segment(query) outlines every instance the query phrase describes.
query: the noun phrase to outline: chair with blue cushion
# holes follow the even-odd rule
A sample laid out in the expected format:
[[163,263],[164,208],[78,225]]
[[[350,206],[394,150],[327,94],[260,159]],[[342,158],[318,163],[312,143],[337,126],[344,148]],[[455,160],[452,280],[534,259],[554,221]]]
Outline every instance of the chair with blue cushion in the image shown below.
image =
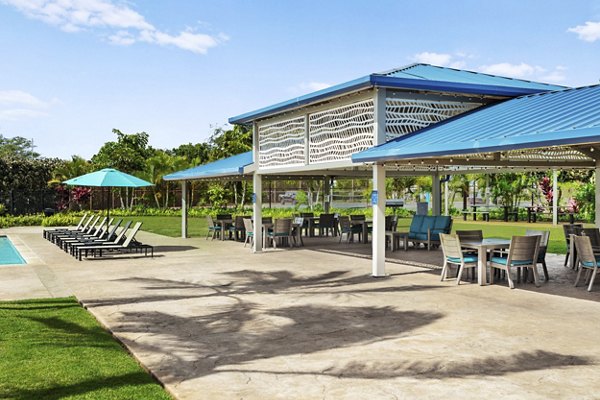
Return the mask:
[[595,254],[592,245],[592,243],[589,236],[573,236],[576,252],[577,250],[579,272],[578,273],[575,282],[575,286],[577,286],[581,277],[583,271],[586,270],[586,284],[589,280],[588,291],[591,291],[598,269],[600,262],[600,255]]
[[440,234],[448,234],[451,232],[452,224],[452,219],[448,216],[435,216],[415,215],[412,221],[409,229],[408,238],[409,241],[415,244],[424,243],[429,251],[435,245],[440,245]]
[[245,238],[244,246],[245,248],[248,243],[250,243],[252,247],[254,238],[253,229],[253,223],[251,218],[243,218],[243,222],[245,230]]
[[206,216],[208,228],[206,239],[207,240],[209,236],[212,236],[212,240],[213,239],[221,234],[221,225],[214,222],[212,216],[208,215]]
[[[513,236],[512,238],[507,256],[493,256],[488,262],[491,269],[495,268],[501,270],[506,271],[506,275],[510,288],[514,290],[514,283],[511,276],[511,269],[527,268],[532,270],[535,285],[539,288],[539,280],[537,268],[537,263],[541,236],[537,235],[533,236]],[[490,273],[490,283],[493,284],[494,274]]]
[[462,275],[465,268],[476,268],[478,262],[477,255],[464,254],[463,250],[461,249],[460,240],[457,235],[443,234],[439,234],[444,258],[444,263],[441,276],[441,280],[443,281],[447,278],[448,270],[453,265],[457,266],[458,270],[456,280],[457,285],[459,285],[461,280]]

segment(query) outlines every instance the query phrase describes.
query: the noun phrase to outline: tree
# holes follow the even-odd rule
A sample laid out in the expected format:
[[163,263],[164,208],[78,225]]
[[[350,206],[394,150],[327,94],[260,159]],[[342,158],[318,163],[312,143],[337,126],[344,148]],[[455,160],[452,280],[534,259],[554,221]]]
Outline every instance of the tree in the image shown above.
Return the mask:
[[0,158],[8,158],[31,159],[39,158],[40,154],[34,151],[35,147],[32,140],[18,136],[11,138],[7,138],[0,134]]
[[[148,146],[149,135],[145,132],[141,132],[133,134],[125,134],[117,129],[113,129],[113,133],[117,134],[117,142],[106,142],[100,149],[98,153],[92,157],[92,163],[98,168],[114,168],[127,173],[134,175],[142,173],[146,165],[146,159],[153,155],[154,150]],[[134,200],[132,194],[130,199],[130,192],[129,188],[125,188],[119,192],[126,194],[120,196],[121,204],[123,208],[127,207],[131,208]]]

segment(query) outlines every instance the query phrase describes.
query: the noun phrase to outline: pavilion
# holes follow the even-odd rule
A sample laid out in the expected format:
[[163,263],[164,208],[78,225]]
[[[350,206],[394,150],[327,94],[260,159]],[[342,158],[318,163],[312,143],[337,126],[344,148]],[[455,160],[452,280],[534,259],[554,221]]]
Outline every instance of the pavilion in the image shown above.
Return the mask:
[[[440,176],[468,172],[500,172],[513,169],[526,170],[564,168],[600,168],[593,154],[600,150],[600,86],[594,86],[576,89],[423,64],[416,64],[386,72],[373,74],[303,96],[231,118],[229,123],[251,125],[253,129],[253,152],[168,175],[164,179],[184,182],[195,179],[213,179],[225,176],[234,179],[253,179],[253,205],[254,221],[261,221],[263,179],[313,176],[329,182],[332,177],[373,176],[373,276],[385,276],[385,176],[410,175],[431,175],[433,179],[432,214],[441,215],[441,195]],[[260,226],[255,226],[254,252],[260,252],[262,244]],[[600,222],[600,210],[596,209],[596,222]],[[186,226],[185,213],[181,223]]]

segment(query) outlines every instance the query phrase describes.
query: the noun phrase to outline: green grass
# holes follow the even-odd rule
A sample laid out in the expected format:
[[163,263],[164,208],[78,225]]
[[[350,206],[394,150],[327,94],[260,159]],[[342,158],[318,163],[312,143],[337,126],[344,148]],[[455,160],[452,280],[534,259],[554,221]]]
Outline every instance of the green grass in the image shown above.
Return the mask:
[[[126,217],[125,219],[130,218],[134,220],[143,222],[142,230],[167,236],[174,237],[181,237],[181,216],[137,216],[135,217]],[[196,218],[188,218],[188,235],[191,237],[198,237],[206,235],[207,229],[207,223],[205,217],[198,217]]]
[[[464,221],[459,218],[454,218],[453,229],[459,230],[482,229],[485,237],[505,238],[509,239],[514,235],[524,235],[527,229],[546,230],[550,230],[550,239],[548,253],[566,254],[566,247],[562,225],[554,227],[549,223],[540,222],[536,223],[492,221],[491,222],[471,221]],[[142,229],[151,232],[168,236],[177,237],[181,236],[181,217],[177,216],[145,216],[143,217],[135,217],[135,220],[143,221]],[[188,218],[188,230],[190,237],[200,237],[206,235],[207,230],[207,226],[205,218]],[[401,218],[398,223],[398,230],[405,230],[410,226],[411,218]]]
[[171,399],[167,392],[158,384],[137,363],[91,315],[79,305],[74,298],[42,299],[9,302],[0,302],[0,398],[24,399]]

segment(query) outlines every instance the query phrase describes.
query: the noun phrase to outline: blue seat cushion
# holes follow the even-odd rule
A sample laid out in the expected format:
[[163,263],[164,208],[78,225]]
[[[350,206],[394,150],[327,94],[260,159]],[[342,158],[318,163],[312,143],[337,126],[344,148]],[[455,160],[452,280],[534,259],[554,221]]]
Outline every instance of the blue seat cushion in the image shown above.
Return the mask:
[[[511,266],[529,265],[532,264],[532,260],[513,260],[511,264]],[[504,265],[508,264],[507,263],[507,258],[505,257],[492,257],[491,260],[492,262]]]
[[425,233],[429,232],[427,231],[429,230],[433,230],[434,228],[435,218],[437,217],[428,216],[424,216],[423,223],[420,232]]
[[436,216],[435,219],[433,228],[440,231],[440,233],[449,233],[447,232],[448,230],[450,225],[451,217],[447,216]]
[[421,233],[413,232],[409,232],[409,239],[422,240],[427,240],[427,233]]
[[[463,256],[464,263],[475,263],[478,261],[476,256],[466,256],[468,255]],[[447,260],[453,263],[460,263],[460,258],[454,257],[447,257]]]
[[412,220],[411,223],[409,230],[412,233],[418,233],[422,232],[421,228],[424,216],[420,215],[415,215]]
[[[590,261],[584,261],[586,262],[582,262],[582,264],[584,267],[593,268],[595,267],[594,263]],[[596,256],[596,261],[599,265],[600,263],[600,256]]]

